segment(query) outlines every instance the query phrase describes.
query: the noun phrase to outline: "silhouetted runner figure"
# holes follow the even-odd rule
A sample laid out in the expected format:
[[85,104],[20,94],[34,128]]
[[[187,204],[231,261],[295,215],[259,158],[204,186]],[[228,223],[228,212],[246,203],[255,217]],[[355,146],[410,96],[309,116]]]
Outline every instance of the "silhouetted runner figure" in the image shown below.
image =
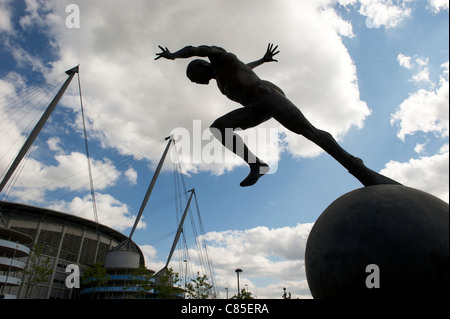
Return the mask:
[[166,48],[159,46],[162,52],[157,54],[156,60],[160,58],[172,59],[198,57],[208,57],[210,63],[204,60],[197,59],[190,62],[187,68],[187,77],[193,82],[200,84],[209,84],[210,79],[215,79],[220,91],[231,100],[240,103],[244,107],[235,110],[217,119],[211,126],[212,133],[223,145],[242,158],[250,167],[250,174],[241,182],[240,186],[249,186],[255,184],[261,176],[269,171],[269,166],[253,154],[247,147],[240,136],[234,133],[225,135],[226,128],[245,130],[258,125],[273,117],[286,128],[311,140],[334,158],[365,186],[381,184],[400,184],[371,170],[364,165],[362,160],[346,152],[329,133],[315,128],[292,102],[287,99],[283,91],[271,82],[260,79],[252,69],[266,62],[276,61],[273,57],[278,54],[277,47],[269,44],[264,57],[256,61],[246,64],[241,61],[233,54],[219,47],[213,46],[187,46],[176,52],[172,53]]

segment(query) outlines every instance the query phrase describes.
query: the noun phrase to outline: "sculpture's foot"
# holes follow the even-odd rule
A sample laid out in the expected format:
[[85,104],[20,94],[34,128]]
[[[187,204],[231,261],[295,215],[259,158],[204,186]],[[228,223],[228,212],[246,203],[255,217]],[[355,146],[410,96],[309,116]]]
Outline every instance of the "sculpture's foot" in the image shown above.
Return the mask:
[[253,185],[258,181],[260,177],[268,173],[270,169],[268,165],[263,162],[257,162],[259,163],[254,163],[250,164],[250,172],[249,174],[240,184],[241,187],[245,187]]
[[366,167],[363,162],[360,158],[355,157],[354,165],[353,168],[349,170],[349,173],[356,177],[364,186],[369,186],[385,184],[403,185],[391,179],[372,170]]

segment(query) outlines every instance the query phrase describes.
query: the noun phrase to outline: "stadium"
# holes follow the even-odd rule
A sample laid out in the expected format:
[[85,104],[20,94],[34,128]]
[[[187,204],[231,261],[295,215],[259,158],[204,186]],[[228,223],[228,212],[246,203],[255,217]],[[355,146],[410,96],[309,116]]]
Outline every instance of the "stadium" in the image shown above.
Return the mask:
[[[0,210],[4,225],[0,225],[0,293],[4,298],[13,299],[70,299],[79,298],[81,289],[67,288],[66,279],[69,274],[66,270],[67,266],[71,264],[78,265],[81,273],[88,267],[98,262],[104,263],[108,252],[128,239],[125,235],[106,226],[72,215],[46,209],[15,203],[0,201]],[[136,266],[144,265],[144,256],[138,246],[133,244],[134,251],[136,255]],[[115,290],[123,292],[121,296],[115,296],[125,298],[123,289],[118,288],[125,283],[116,280],[111,282],[116,286]],[[36,273],[48,271],[45,281],[40,281]],[[39,256],[32,253],[32,249],[40,252]],[[126,276],[118,277],[126,280]]]

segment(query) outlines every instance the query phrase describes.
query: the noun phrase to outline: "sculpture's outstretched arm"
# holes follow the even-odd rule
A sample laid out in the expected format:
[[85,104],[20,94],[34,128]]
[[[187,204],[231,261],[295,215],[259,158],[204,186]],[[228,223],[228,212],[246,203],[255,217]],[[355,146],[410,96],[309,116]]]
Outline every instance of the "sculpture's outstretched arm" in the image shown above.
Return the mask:
[[207,46],[204,45],[196,47],[191,46],[187,46],[173,53],[170,52],[167,47],[158,46],[163,51],[160,53],[156,53],[157,57],[154,59],[156,60],[162,57],[168,59],[172,60],[180,58],[188,58],[196,56],[199,57],[207,57],[212,55],[227,52],[223,49],[218,47],[212,46]]
[[281,51],[276,51],[278,47],[279,46],[275,46],[274,48],[274,45],[269,43],[265,54],[262,58],[258,60],[247,64],[251,69],[253,69],[258,66],[266,62],[279,62],[273,58],[274,56],[280,52]]

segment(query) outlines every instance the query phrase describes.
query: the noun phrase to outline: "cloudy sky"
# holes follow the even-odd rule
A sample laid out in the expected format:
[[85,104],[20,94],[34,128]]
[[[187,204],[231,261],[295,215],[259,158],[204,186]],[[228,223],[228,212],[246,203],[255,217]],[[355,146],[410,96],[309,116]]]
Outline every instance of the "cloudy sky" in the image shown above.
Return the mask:
[[[368,166],[406,185],[424,190],[448,202],[449,198],[449,34],[449,0],[313,0],[221,1],[217,0],[165,1],[122,1],[0,0],[0,42],[1,172],[6,169],[25,139],[39,114],[65,79],[64,71],[80,64],[80,78],[76,77],[36,143],[12,189],[5,190],[2,199],[53,208],[94,220],[88,177],[78,85],[78,78],[81,84],[99,221],[128,235],[168,136],[175,134],[178,148],[169,156],[134,238],[146,254],[148,267],[157,270],[165,263],[176,226],[174,212],[178,175],[174,174],[174,167],[181,167],[187,188],[195,187],[217,284],[223,298],[227,287],[236,294],[235,268],[243,269],[240,283],[260,298],[281,298],[284,286],[295,297],[310,298],[304,270],[304,249],[309,231],[320,214],[334,199],[362,185],[328,155],[304,138],[289,132],[272,120],[246,133],[252,147],[273,169],[254,186],[244,189],[238,186],[249,170],[237,159],[227,157],[213,141],[207,129],[216,118],[241,106],[221,95],[214,83],[204,86],[194,85],[185,77],[186,60],[153,60],[160,44],[174,51],[188,45],[218,45],[234,53],[244,62],[251,62],[263,56],[269,42],[279,46],[278,61],[260,66],[255,70],[260,77],[276,83],[315,126],[331,133],[348,152],[363,159]],[[188,241],[191,272],[196,272],[198,262],[193,241]]]

